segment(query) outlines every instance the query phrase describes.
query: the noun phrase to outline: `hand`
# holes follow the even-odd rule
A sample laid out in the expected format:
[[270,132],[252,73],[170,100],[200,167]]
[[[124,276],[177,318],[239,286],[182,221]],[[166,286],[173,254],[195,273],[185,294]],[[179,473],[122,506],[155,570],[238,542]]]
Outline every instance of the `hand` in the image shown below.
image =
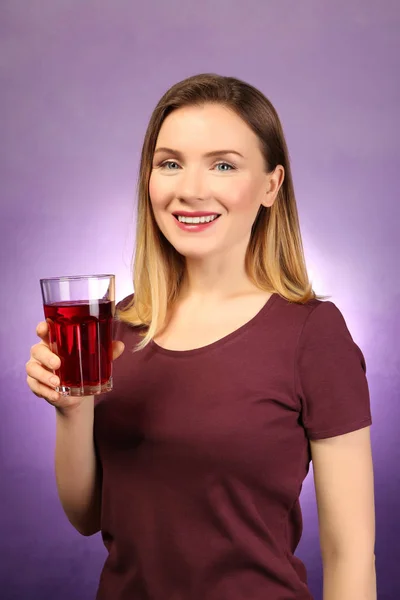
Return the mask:
[[[84,396],[74,397],[69,396],[65,397],[54,390],[60,383],[60,379],[52,372],[60,367],[61,363],[60,358],[50,350],[49,329],[47,322],[43,321],[37,325],[36,332],[41,341],[31,347],[30,358],[26,363],[27,381],[28,385],[31,390],[37,397],[45,399],[48,403],[60,409],[70,409],[79,406],[87,397]],[[113,361],[123,353],[125,346],[122,341],[113,341]]]

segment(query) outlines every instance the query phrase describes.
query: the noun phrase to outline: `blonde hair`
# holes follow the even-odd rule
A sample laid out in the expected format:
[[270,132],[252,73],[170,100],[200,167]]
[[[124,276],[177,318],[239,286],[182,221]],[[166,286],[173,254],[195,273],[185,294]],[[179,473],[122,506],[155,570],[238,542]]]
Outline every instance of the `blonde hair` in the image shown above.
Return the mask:
[[261,206],[253,225],[245,259],[246,270],[249,278],[257,287],[268,292],[277,293],[291,302],[303,304],[314,298],[321,299],[326,297],[316,295],[308,278],[303,249],[288,150],[280,120],[274,106],[258,89],[238,79],[214,74],[200,74],[188,78],[172,86],[162,97],[153,111],[146,132],[142,149],[138,182],[138,209],[133,274],[134,297],[126,306],[117,310],[117,319],[132,325],[145,327],[142,341],[137,345],[136,350],[143,349],[164,326],[169,309],[177,298],[185,269],[185,260],[166,239],[158,228],[152,210],[149,193],[149,186],[153,157],[160,128],[166,117],[173,111],[186,106],[199,106],[209,103],[217,103],[229,108],[245,121],[258,137],[265,162],[266,172],[272,172],[278,164],[284,166],[285,178],[272,207]]

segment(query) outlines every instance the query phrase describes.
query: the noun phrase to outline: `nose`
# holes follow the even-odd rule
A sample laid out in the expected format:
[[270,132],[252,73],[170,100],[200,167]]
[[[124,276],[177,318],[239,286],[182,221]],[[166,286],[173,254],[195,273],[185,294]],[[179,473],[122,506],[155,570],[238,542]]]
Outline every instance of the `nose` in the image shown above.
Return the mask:
[[176,194],[178,199],[185,201],[194,201],[206,199],[206,193],[207,195],[205,179],[200,169],[184,169],[177,179],[177,183]]

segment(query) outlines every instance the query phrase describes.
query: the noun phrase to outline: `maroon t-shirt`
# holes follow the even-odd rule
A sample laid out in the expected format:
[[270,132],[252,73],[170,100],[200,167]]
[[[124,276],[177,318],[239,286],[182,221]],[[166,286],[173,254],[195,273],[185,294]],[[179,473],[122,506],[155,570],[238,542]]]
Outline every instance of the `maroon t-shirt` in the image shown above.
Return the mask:
[[340,311],[333,302],[313,300],[304,305],[294,304],[275,293],[253,319],[224,338],[199,349],[184,351],[165,350],[153,342],[137,354],[130,351],[139,340],[139,329],[115,320],[114,338],[125,342],[125,352],[114,364],[114,390],[98,398],[95,409],[95,440],[103,475],[101,531],[108,554],[101,576],[96,600],[310,600],[305,566],[294,554],[303,530],[299,496],[310,463],[309,441],[342,434],[371,425],[370,403],[364,356],[353,340]]

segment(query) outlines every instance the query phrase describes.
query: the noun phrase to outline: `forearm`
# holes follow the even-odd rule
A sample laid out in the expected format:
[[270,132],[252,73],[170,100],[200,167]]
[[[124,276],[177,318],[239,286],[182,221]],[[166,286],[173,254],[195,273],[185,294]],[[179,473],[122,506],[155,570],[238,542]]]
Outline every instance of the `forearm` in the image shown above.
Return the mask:
[[89,535],[99,530],[100,524],[100,477],[95,453],[93,437],[94,397],[92,396],[84,399],[81,405],[69,411],[63,411],[56,409],[56,434],[55,467],[58,494],[65,513],[73,526],[84,535]]
[[347,556],[331,557],[323,561],[323,600],[377,600],[375,563],[375,556],[368,559],[359,555]]

